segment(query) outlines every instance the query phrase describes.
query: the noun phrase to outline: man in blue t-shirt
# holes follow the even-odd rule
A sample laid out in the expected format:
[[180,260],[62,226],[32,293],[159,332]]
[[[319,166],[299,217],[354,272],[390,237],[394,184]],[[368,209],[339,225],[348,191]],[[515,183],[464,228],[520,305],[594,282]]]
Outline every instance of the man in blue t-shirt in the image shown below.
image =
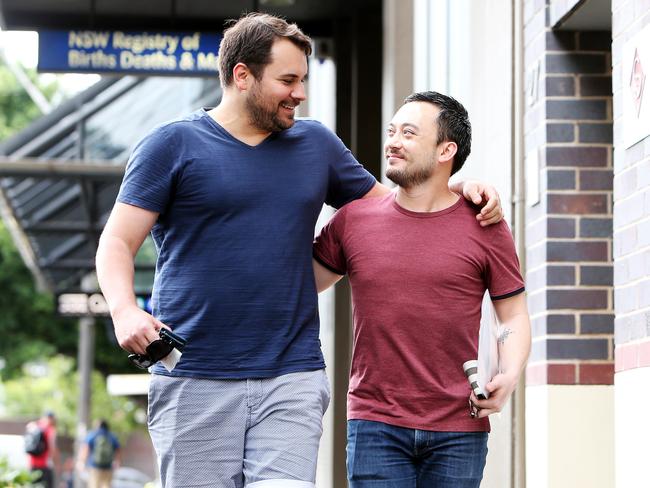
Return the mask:
[[[385,194],[389,191],[362,167],[336,135],[315,120],[294,120],[296,107],[305,99],[304,82],[312,43],[297,26],[267,14],[249,14],[226,30],[220,48],[220,74],[224,97],[215,109],[199,111],[154,129],[137,146],[130,158],[117,201],[101,238],[97,258],[97,272],[102,290],[109,304],[118,342],[127,351],[142,354],[163,327],[168,327],[187,341],[181,360],[171,372],[156,364],[149,391],[149,430],[157,452],[163,486],[202,486],[264,488],[313,488],[318,446],[322,430],[322,417],[331,398],[319,341],[318,303],[311,264],[313,229],[324,202],[338,208],[355,199]],[[153,294],[153,316],[137,308],[133,291],[133,257],[150,231],[158,251]],[[497,193],[475,184],[453,188],[474,201],[489,200],[477,218],[485,225],[501,219]]]
[[119,442],[115,435],[111,432],[107,421],[103,419],[97,423],[97,428],[89,432],[79,452],[79,456],[78,467],[79,471],[89,468],[88,488],[110,488],[112,480],[113,470],[119,467],[121,455]]

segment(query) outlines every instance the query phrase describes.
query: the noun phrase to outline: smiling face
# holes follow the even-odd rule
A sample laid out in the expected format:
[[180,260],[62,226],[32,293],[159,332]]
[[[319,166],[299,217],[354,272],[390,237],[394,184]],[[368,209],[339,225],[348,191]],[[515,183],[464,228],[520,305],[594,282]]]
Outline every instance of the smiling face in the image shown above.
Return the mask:
[[404,104],[395,114],[388,127],[384,148],[384,153],[388,163],[386,175],[389,179],[401,187],[407,189],[423,183],[433,175],[438,161],[437,127],[436,120],[439,113],[439,108],[431,103],[421,102],[412,102]]
[[287,39],[279,39],[274,42],[271,51],[271,62],[264,67],[260,80],[253,78],[246,100],[246,107],[252,124],[263,131],[275,132],[287,129],[293,126],[296,107],[306,99],[304,84],[307,74],[308,67],[305,52]]

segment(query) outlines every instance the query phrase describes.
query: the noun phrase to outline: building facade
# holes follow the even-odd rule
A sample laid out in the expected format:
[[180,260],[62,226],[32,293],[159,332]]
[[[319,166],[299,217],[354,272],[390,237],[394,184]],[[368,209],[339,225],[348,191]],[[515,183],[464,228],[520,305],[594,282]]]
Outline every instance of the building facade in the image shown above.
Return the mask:
[[500,191],[525,270],[534,341],[524,383],[508,409],[495,419],[483,487],[639,487],[648,481],[643,443],[650,426],[636,410],[649,399],[643,388],[650,378],[650,106],[645,80],[650,69],[650,2],[635,0],[539,0],[479,2],[438,0],[401,2],[386,0],[384,4],[384,114],[391,112],[407,92],[428,89],[450,93],[468,106],[475,133],[472,154],[460,177],[476,177],[494,183]]

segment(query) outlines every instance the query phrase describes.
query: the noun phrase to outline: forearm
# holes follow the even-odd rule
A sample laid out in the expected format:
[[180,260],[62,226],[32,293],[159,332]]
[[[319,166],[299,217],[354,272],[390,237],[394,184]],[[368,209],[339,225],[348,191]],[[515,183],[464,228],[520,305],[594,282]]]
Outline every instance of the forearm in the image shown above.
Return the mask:
[[96,260],[97,277],[103,294],[109,306],[111,315],[124,308],[136,304],[134,290],[134,257],[133,253],[122,239],[111,235],[103,234],[100,240]]
[[500,333],[498,340],[499,346],[499,355],[500,369],[502,373],[514,379],[518,379],[525,365],[529,355],[531,345],[529,314],[522,312],[510,317],[501,324]]
[[487,383],[486,389],[490,396],[485,400],[478,400],[472,392],[472,403],[480,410],[472,412],[480,418],[501,411],[516,386],[530,351],[530,327],[525,294],[521,293],[508,298],[493,301],[496,313],[501,325],[498,340],[500,372]]
[[342,278],[342,276],[335,273],[326,268],[313,258],[312,261],[314,273],[317,292],[320,293],[325,290],[332,286]]

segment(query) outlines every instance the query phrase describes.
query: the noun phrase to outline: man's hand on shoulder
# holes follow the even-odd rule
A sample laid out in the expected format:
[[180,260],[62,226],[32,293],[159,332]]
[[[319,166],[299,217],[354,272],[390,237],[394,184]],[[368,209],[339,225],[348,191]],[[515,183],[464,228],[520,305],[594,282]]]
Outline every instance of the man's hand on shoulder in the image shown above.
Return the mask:
[[449,189],[460,194],[467,200],[472,202],[476,205],[482,206],[481,211],[476,217],[482,227],[497,223],[503,219],[503,211],[500,200],[499,194],[494,186],[475,180],[468,180],[450,184]]
[[158,331],[165,325],[148,313],[133,305],[124,308],[114,313],[113,318],[116,336],[119,344],[122,348],[129,352],[144,354],[146,348],[150,343],[159,338]]

